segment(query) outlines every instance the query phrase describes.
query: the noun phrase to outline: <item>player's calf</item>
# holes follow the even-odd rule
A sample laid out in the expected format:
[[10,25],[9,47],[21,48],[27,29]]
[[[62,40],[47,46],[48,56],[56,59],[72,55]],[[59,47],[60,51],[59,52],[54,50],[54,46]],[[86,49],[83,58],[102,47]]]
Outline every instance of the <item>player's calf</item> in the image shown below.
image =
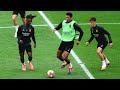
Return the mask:
[[62,57],[62,56],[57,55],[57,57],[59,60],[64,61]]

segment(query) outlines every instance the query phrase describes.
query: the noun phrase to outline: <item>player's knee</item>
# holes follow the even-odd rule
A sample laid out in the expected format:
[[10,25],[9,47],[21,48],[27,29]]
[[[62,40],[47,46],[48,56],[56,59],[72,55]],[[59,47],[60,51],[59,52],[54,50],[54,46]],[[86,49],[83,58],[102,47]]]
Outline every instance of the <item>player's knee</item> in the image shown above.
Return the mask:
[[58,54],[57,53],[57,58],[61,59],[60,58],[62,57]]
[[61,60],[62,61],[63,61],[62,56],[58,55],[57,54],[57,58]]
[[63,56],[63,60],[66,60],[68,58],[64,57]]
[[99,50],[97,50],[97,54],[100,54],[102,52]]
[[16,21],[16,17],[14,15],[12,18],[13,21]]
[[29,56],[28,58],[30,62],[32,59],[33,58]]

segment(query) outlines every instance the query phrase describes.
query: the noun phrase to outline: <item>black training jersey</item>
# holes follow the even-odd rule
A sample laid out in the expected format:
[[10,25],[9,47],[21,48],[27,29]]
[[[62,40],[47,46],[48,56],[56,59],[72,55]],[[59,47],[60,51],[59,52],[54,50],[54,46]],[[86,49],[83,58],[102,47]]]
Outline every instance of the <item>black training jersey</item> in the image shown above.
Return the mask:
[[20,26],[19,26],[17,34],[18,40],[19,43],[19,40],[23,40],[24,43],[28,43],[32,41],[31,40],[30,38],[32,37],[32,39],[34,42],[35,44],[36,42],[34,34],[34,28],[31,24],[29,27],[24,26],[26,25],[22,25]]
[[108,41],[105,35],[107,35],[109,40],[109,43],[112,43],[112,40],[109,32],[107,31],[102,27],[96,25],[96,27],[91,27],[90,31],[91,29],[91,37],[88,41],[89,43],[95,38],[98,43],[101,43],[108,42]]

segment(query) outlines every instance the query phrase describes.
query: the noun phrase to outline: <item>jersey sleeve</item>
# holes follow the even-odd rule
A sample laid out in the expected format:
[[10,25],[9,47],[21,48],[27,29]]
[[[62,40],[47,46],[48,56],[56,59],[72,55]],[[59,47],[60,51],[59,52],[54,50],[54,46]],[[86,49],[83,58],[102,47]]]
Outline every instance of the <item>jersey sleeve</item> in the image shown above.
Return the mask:
[[107,35],[109,40],[109,43],[112,43],[112,39],[110,33],[102,27],[101,26],[101,31],[102,29],[103,33]]
[[34,27],[32,27],[32,39],[35,44],[36,44],[35,34]]
[[62,22],[56,27],[55,28],[56,30],[60,30],[58,29],[62,28]]
[[94,34],[93,36],[92,31],[90,28],[91,34],[91,36],[89,40],[88,41],[90,44],[91,42],[94,38]]
[[79,26],[78,24],[74,23],[74,26],[73,24],[75,31],[76,29],[79,33],[80,31],[80,34],[78,40],[78,41],[82,41],[81,40],[83,36],[83,31]]

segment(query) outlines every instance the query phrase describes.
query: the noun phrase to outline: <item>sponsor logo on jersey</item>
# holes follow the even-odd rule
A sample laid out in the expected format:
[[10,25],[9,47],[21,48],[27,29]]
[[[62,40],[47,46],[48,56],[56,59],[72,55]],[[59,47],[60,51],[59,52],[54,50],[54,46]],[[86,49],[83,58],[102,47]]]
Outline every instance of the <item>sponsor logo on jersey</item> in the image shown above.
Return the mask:
[[101,45],[101,49],[103,46],[104,45]]
[[31,33],[26,33],[22,32],[22,35],[25,36],[29,36],[30,34]]
[[98,32],[98,30],[95,31]]
[[29,32],[31,32],[31,29],[29,29]]
[[99,37],[99,34],[94,34],[93,33],[94,37]]

